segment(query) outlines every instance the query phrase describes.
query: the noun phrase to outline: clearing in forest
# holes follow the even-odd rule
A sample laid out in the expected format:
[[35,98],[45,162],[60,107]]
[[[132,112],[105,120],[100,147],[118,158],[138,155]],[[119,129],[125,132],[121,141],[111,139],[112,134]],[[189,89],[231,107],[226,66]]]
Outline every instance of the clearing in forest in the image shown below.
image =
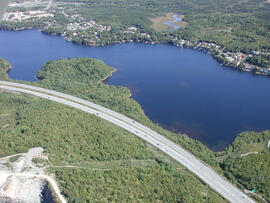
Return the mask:
[[[171,29],[171,26],[164,24],[167,22],[176,20],[173,17],[175,13],[171,12],[169,13],[167,13],[166,16],[162,16],[155,18],[153,18],[149,19],[152,21],[152,26],[156,31],[161,32],[167,31]],[[174,24],[175,25],[181,27],[179,28],[184,28],[187,24],[187,23],[183,21],[179,21],[172,24]],[[182,19],[184,18],[184,15],[180,14],[178,14],[178,17]]]

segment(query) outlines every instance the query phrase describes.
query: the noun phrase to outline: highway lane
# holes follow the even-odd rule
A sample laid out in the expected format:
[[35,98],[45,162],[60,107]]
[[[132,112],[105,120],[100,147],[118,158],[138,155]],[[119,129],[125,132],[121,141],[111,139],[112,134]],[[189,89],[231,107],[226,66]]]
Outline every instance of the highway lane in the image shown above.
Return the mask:
[[8,6],[9,2],[9,0],[0,0],[0,20],[1,22],[3,18],[6,10]]
[[51,6],[53,2],[53,0],[49,0],[47,7],[45,8],[46,10],[50,9]]
[[125,116],[115,112],[93,103],[69,95],[46,89],[22,84],[3,81],[0,81],[0,88],[6,89],[33,95],[54,101],[73,107],[98,116],[119,126],[123,128],[148,142],[154,145],[166,153],[186,167],[200,178],[216,191],[222,195],[225,198],[231,202],[255,202],[252,200],[242,192],[220,176],[212,169],[204,163],[188,152],[181,147],[171,141],[145,126]]

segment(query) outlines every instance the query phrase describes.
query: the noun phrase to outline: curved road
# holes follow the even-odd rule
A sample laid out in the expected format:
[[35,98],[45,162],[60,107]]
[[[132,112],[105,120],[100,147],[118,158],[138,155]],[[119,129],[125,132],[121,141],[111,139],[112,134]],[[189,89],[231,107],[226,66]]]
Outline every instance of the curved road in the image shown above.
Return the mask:
[[0,5],[0,21],[2,21],[4,15],[9,3],[9,0],[1,0]]
[[4,81],[0,81],[0,89],[4,89],[12,91],[19,92],[36,96],[60,103],[76,108],[88,113],[93,114],[117,125],[123,128],[148,142],[155,146],[176,160],[187,168],[196,175],[213,189],[223,196],[226,199],[231,202],[239,203],[244,202],[255,202],[241,191],[224,179],[211,168],[181,147],[173,142],[154,131],[143,125],[123,115],[98,105],[76,97],[58,92],[42,88],[16,83]]

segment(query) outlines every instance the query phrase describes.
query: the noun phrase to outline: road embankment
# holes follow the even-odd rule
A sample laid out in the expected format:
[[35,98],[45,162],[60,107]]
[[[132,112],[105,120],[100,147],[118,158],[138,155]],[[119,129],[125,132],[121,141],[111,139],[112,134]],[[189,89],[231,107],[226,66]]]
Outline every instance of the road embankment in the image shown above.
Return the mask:
[[2,21],[4,14],[8,6],[9,2],[9,0],[1,0],[0,3],[0,21]]
[[226,199],[231,202],[244,203],[249,202],[253,203],[254,201],[218,174],[211,168],[209,166],[181,147],[163,136],[145,126],[125,116],[96,104],[76,97],[51,90],[12,82],[0,81],[0,88],[19,92],[36,96],[66,105],[97,116],[103,119],[115,124],[132,133],[138,137],[155,146],[173,158],[180,163],[206,183],[214,190],[220,194]]

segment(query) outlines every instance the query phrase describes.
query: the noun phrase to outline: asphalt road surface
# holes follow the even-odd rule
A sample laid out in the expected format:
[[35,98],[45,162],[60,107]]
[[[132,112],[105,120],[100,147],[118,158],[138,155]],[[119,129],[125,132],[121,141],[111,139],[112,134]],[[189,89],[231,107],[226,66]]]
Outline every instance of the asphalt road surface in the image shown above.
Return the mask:
[[0,21],[1,21],[3,17],[7,7],[8,7],[9,1],[10,0],[0,0]]
[[155,146],[170,156],[183,165],[211,187],[211,188],[217,192],[230,202],[240,203],[243,202],[255,202],[237,188],[219,175],[210,167],[197,158],[189,152],[163,136],[143,125],[123,115],[98,105],[76,97],[58,92],[46,89],[12,82],[0,81],[0,89],[4,89],[12,91],[19,92],[36,96],[67,105],[95,115],[119,126],[134,134]]

